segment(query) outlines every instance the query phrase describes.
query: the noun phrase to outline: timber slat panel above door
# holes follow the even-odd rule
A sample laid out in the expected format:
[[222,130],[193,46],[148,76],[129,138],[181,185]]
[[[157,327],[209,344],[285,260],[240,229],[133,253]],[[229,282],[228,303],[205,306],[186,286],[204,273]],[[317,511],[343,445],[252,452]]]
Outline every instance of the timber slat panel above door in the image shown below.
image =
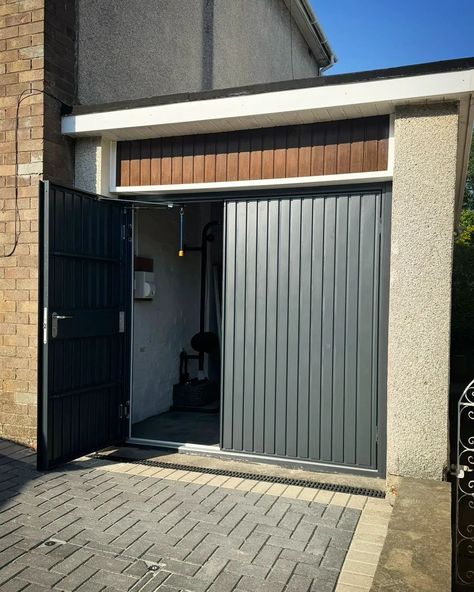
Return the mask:
[[286,178],[387,170],[388,153],[389,119],[387,115],[349,120],[232,132],[225,133],[118,142],[117,149],[117,186],[135,186],[223,182],[230,181]]
[[222,422],[221,445],[224,450],[268,455],[371,470],[380,469],[377,447],[377,429],[385,401],[381,369],[385,343],[386,311],[381,303],[386,302],[386,260],[390,198],[379,189],[231,202],[226,203],[226,242],[225,251]]

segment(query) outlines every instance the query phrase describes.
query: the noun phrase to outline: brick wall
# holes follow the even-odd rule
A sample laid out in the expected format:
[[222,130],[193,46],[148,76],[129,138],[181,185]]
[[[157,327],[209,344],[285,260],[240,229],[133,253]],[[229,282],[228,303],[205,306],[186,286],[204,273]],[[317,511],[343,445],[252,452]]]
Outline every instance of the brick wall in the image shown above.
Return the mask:
[[65,102],[72,102],[74,91],[74,0],[48,0],[45,19],[44,0],[0,0],[0,436],[32,446],[36,445],[37,386],[38,230],[38,188],[40,178],[50,178],[68,184],[72,184],[72,147],[59,135],[60,123],[59,103],[52,99],[45,100],[41,93],[30,95],[21,102],[18,121],[18,205],[20,216],[20,236],[14,256],[6,257],[13,244],[15,224],[15,123],[18,98],[23,91],[31,89],[46,89]]
[[[73,105],[75,93],[75,17],[74,0],[46,0],[45,27],[45,88],[66,105]],[[74,143],[72,139],[61,136],[61,104],[56,100],[45,97],[44,159],[44,178],[65,185],[72,186],[74,179]]]

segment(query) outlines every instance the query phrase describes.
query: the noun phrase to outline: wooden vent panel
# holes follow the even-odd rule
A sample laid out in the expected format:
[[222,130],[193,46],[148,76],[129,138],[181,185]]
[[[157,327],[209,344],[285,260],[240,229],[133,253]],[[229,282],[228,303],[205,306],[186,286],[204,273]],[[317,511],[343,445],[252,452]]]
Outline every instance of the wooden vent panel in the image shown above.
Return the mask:
[[389,116],[374,117],[331,122],[201,135],[170,137],[149,140],[123,141],[117,143],[117,186],[166,185],[285,178],[379,171],[387,170],[388,156]]

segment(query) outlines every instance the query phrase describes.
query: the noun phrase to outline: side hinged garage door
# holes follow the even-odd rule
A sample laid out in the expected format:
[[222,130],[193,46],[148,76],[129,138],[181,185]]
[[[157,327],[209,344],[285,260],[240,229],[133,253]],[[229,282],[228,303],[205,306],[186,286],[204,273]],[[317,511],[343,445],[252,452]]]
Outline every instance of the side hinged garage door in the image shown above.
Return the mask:
[[362,191],[339,192],[228,202],[226,206],[225,285],[222,415],[222,447],[228,450],[309,461],[384,473],[384,432],[390,194],[382,189]]
[[95,195],[46,183],[42,184],[41,196],[40,281],[40,317],[42,321],[39,338],[39,406],[38,461],[40,468],[46,468],[121,441],[127,427],[126,410],[129,388],[130,345],[130,282],[131,244],[129,234],[131,215],[118,201],[103,199]]

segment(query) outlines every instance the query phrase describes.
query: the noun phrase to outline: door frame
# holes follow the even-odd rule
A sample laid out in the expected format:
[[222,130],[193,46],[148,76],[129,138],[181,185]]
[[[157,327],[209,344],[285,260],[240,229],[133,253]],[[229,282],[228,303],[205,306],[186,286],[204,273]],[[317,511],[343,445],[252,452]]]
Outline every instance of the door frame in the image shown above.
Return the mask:
[[[158,439],[147,439],[132,436],[132,424],[133,402],[134,393],[133,388],[134,358],[134,325],[135,310],[134,301],[134,270],[135,248],[135,237],[136,223],[135,210],[132,208],[131,255],[132,264],[130,272],[130,284],[131,288],[130,295],[130,321],[131,325],[130,332],[130,383],[128,428],[127,432],[126,443],[147,446],[154,446],[158,448],[164,448],[176,450],[184,453],[188,452],[193,453],[212,453],[221,452],[221,429],[219,435],[219,446],[170,441]],[[151,204],[156,202],[163,209],[165,204],[173,203],[173,205],[179,205],[182,203],[193,204],[208,203],[211,201],[219,201],[224,203],[226,200],[222,197],[216,200],[202,199],[199,194],[195,199],[187,200],[178,199],[148,200]],[[219,409],[219,427],[221,424],[221,409]],[[222,389],[220,389],[219,399],[222,401]],[[225,237],[224,235],[223,246],[223,253],[224,255]],[[223,282],[223,276],[220,281]]]
[[[375,470],[358,467],[252,453],[227,451],[222,449],[222,425],[220,429],[220,447],[155,440],[148,440],[131,437],[132,415],[130,411],[128,443],[132,444],[173,449],[179,452],[195,454],[203,453],[222,458],[233,458],[237,460],[255,460],[259,462],[290,468],[301,468],[312,471],[350,474],[382,478],[386,478],[387,430],[387,382],[389,293],[391,233],[392,181],[370,183],[364,182],[338,185],[292,188],[281,187],[225,192],[219,190],[206,193],[187,193],[153,196],[137,195],[136,199],[142,204],[189,204],[196,203],[245,201],[276,198],[287,199],[316,195],[347,194],[354,192],[380,191],[382,198],[382,211],[380,249],[380,261],[378,282],[379,292],[379,303],[378,307],[379,321],[377,347],[377,432],[376,437],[377,461]],[[133,404],[133,319],[134,315],[133,296],[133,264],[131,274],[131,303],[130,392],[130,410]],[[222,380],[220,398],[221,399],[220,422],[222,422]],[[134,256],[135,240],[132,240],[132,263]],[[223,259],[223,282],[225,275],[225,260]],[[225,250],[226,234],[224,230],[223,246]],[[220,322],[224,323],[224,310]],[[133,222],[133,234],[136,227]]]
[[49,209],[46,205],[49,192],[49,181],[39,183],[39,237],[38,260],[39,273],[38,308],[38,350],[37,355],[38,389],[37,448],[37,462],[39,468],[48,468],[47,456],[48,404],[48,352],[46,347],[48,330],[48,311],[45,305],[49,297],[49,283],[44,281],[49,275],[49,233],[45,233],[45,228],[49,223]]
[[[38,278],[37,369],[37,466],[41,471],[57,465],[48,461],[48,452],[47,439],[48,435],[49,393],[49,361],[48,356],[50,311],[46,305],[49,300],[49,229],[50,225],[49,210],[49,204],[50,180],[39,181],[39,209]],[[126,337],[131,335],[131,308],[128,315],[125,309],[124,345],[125,351],[123,360],[130,360],[131,339]],[[130,380],[131,364],[124,364],[125,379],[124,384],[129,386],[123,390],[122,403],[125,407],[130,400]],[[124,273],[125,279],[133,268],[132,253],[130,246],[128,246],[125,258],[125,266]],[[55,187],[60,187],[70,191],[76,191],[91,198],[100,200],[102,196],[87,191],[66,187],[60,184],[54,184]],[[120,426],[121,442],[125,441],[128,422],[123,421]],[[122,229],[125,234],[124,238],[127,245],[127,227]],[[117,203],[121,203],[113,198],[103,197],[103,200],[113,200]],[[125,283],[126,291],[130,290],[129,283]],[[131,208],[125,204],[120,204],[124,208]],[[130,301],[129,294],[126,294],[126,300]]]

